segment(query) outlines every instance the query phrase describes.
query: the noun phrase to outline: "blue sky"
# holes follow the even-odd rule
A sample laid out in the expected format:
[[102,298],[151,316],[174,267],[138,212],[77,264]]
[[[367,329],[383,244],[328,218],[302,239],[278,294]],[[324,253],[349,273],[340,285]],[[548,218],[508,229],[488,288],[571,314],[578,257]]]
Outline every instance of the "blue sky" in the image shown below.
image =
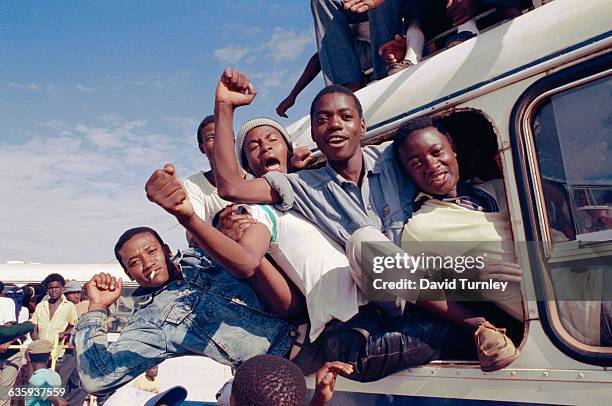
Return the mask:
[[[4,191],[0,213],[0,261],[21,260],[28,262],[84,263],[113,261],[112,246],[120,233],[130,226],[149,225],[161,231],[174,248],[184,247],[183,232],[170,217],[145,199],[144,184],[150,173],[165,162],[174,162],[182,177],[209,166],[195,144],[195,130],[202,116],[212,113],[214,89],[224,66],[238,67],[250,75],[259,93],[252,106],[238,112],[236,126],[250,117],[263,115],[275,117],[274,108],[286,96],[311,55],[316,51],[309,2],[303,0],[275,1],[244,0],[159,2],[155,1],[42,2],[0,1],[0,163],[0,188]],[[323,82],[320,76],[301,96],[282,122],[289,124],[306,114],[310,101]]]

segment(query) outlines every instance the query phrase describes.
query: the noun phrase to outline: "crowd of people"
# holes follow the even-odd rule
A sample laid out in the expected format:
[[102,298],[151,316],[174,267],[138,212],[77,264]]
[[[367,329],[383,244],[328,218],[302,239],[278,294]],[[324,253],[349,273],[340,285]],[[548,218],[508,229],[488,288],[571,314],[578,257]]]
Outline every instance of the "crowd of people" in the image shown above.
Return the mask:
[[[166,359],[186,355],[202,355],[237,369],[233,383],[225,388],[228,405],[304,405],[308,402],[304,374],[318,374],[311,405],[323,405],[331,399],[337,374],[359,381],[374,381],[401,370],[446,357],[476,359],[484,372],[502,369],[519,358],[515,343],[494,320],[523,320],[520,292],[496,303],[495,311],[509,317],[493,318],[481,308],[445,298],[444,289],[439,289],[435,300],[416,289],[371,297],[372,265],[362,251],[369,241],[384,244],[384,255],[416,255],[421,241],[470,241],[476,231],[494,246],[485,249],[492,260],[487,264],[485,277],[510,284],[515,294],[521,283],[521,269],[513,263],[514,253],[502,244],[512,238],[502,183],[462,179],[453,137],[440,121],[424,118],[409,121],[398,131],[393,142],[361,148],[360,141],[366,130],[361,104],[353,92],[370,80],[363,73],[370,67],[376,80],[418,63],[428,50],[424,43],[454,25],[457,32],[444,40],[449,47],[479,34],[475,16],[486,7],[496,7],[504,18],[515,18],[527,4],[520,0],[311,0],[318,49],[289,96],[275,110],[284,117],[300,92],[321,70],[327,85],[313,100],[310,111],[312,138],[327,160],[323,166],[309,168],[314,159],[307,148],[293,146],[287,130],[275,120],[257,117],[241,125],[234,140],[234,110],[250,104],[256,95],[255,85],[240,71],[225,69],[216,88],[214,114],[204,118],[196,130],[198,147],[212,168],[180,180],[172,163],[153,173],[145,186],[148,199],[163,208],[185,228],[189,248],[174,254],[156,231],[143,225],[121,233],[113,252],[128,278],[140,285],[133,295],[140,303],[116,340],[110,344],[107,335],[110,307],[122,296],[123,280],[101,272],[84,286],[52,273],[38,286],[9,289],[0,298],[0,405],[9,405],[9,388],[57,388],[63,390],[24,398],[27,405],[82,405],[89,394],[98,395],[99,403],[120,404],[118,388],[134,400],[134,390],[158,394],[144,401],[154,404],[173,404],[185,398],[185,393],[161,391],[156,382],[157,366]],[[433,270],[423,269],[418,278],[435,279]],[[57,360],[55,370],[50,368],[52,350]]]
[[[0,405],[52,406],[82,406],[91,395],[81,387],[72,332],[80,316],[89,311],[89,300],[83,298],[83,285],[76,281],[66,281],[60,274],[52,273],[38,284],[6,288],[0,281]],[[132,385],[136,390],[154,393],[160,393],[156,380],[157,366],[148,370],[135,380]]]
[[[307,169],[312,157],[301,148],[293,148],[289,134],[281,124],[268,118],[256,118],[242,125],[233,139],[233,110],[250,103],[256,95],[254,85],[239,71],[226,70],[217,84],[214,115],[206,117],[196,131],[199,149],[208,159],[212,168],[181,181],[171,163],[153,173],[145,186],[147,197],[174,217],[185,228],[190,248],[174,255],[157,232],[146,226],[129,229],[119,237],[113,252],[129,278],[140,286],[133,294],[141,303],[116,341],[109,345],[106,329],[108,309],[122,295],[123,281],[108,274],[98,274],[87,284],[88,312],[80,316],[74,331],[78,369],[84,390],[104,397],[172,356],[201,355],[237,369],[235,386],[245,361],[264,354],[291,361],[304,374],[312,374],[336,362],[340,366],[333,373],[366,383],[440,357],[477,358],[483,371],[496,371],[512,363],[520,354],[512,340],[479,309],[456,301],[432,300],[413,291],[406,297],[391,296],[373,299],[367,295],[367,267],[359,250],[367,241],[388,242],[394,252],[410,252],[411,241],[424,231],[421,218],[440,204],[448,212],[449,221],[475,222],[500,244],[507,235],[503,232],[508,213],[498,186],[460,182],[459,168],[451,136],[436,120],[419,119],[409,122],[397,133],[395,142],[361,148],[360,140],[366,129],[359,101],[350,89],[336,85],[325,87],[314,99],[311,110],[312,136],[328,162],[322,167]],[[522,271],[501,255],[497,263],[491,263],[486,276],[519,286]],[[230,389],[232,404],[241,404],[238,389]],[[446,229],[450,241],[458,236]],[[319,393],[314,400],[328,399]],[[414,207],[414,201],[427,200]]]

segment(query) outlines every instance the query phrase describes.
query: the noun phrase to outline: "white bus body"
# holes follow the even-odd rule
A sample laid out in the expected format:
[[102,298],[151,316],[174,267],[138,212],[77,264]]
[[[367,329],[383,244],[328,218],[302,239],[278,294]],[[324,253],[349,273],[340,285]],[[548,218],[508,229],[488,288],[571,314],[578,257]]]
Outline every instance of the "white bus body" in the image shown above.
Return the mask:
[[[518,192],[525,188],[517,177],[517,155],[513,147],[513,131],[523,125],[513,121],[513,113],[527,90],[538,81],[576,66],[610,55],[612,48],[612,2],[607,0],[555,0],[481,34],[477,37],[442,52],[400,73],[368,86],[356,93],[363,106],[367,131],[365,141],[383,136],[413,117],[444,114],[465,109],[482,112],[494,127],[502,156],[504,176],[515,241],[528,241],[524,225],[529,222]],[[363,384],[343,379],[336,386],[336,395],[331,404],[346,405],[403,404],[472,404],[465,400],[491,402],[496,401],[541,404],[603,405],[612,403],[612,349],[598,348],[608,359],[604,366],[579,361],[560,350],[545,331],[541,308],[535,300],[525,302],[525,337],[520,346],[521,357],[508,368],[494,373],[482,373],[476,363],[439,361],[398,373],[376,382]],[[289,127],[293,142],[317,150],[310,133],[310,119],[307,115]],[[535,298],[534,273],[526,252],[519,259],[524,271],[523,297]],[[600,77],[608,77],[612,68],[609,57],[597,68]],[[367,394],[393,394],[385,399]],[[606,145],[612,145],[612,139],[608,138]],[[529,168],[522,170],[528,174]]]

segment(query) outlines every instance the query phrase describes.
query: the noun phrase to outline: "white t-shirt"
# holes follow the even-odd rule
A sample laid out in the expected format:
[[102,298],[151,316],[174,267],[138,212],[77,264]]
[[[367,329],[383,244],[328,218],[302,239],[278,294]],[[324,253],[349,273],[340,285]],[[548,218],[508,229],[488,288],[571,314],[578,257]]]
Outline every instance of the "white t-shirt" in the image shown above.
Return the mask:
[[188,177],[183,184],[187,195],[193,207],[196,214],[207,223],[211,225],[215,214],[221,210],[227,205],[231,203],[219,197],[216,187],[212,185],[204,175],[204,172],[200,171]]
[[301,215],[293,211],[281,212],[268,205],[253,205],[248,207],[254,219],[266,226],[271,233],[271,243],[268,252],[289,278],[305,296],[311,325],[310,338],[313,342],[323,330],[326,323],[333,319],[347,321],[359,312],[358,306],[368,303],[352,279],[347,257],[339,245]]
[[16,322],[16,314],[15,303],[12,299],[4,297],[0,297],[0,326],[10,322]]

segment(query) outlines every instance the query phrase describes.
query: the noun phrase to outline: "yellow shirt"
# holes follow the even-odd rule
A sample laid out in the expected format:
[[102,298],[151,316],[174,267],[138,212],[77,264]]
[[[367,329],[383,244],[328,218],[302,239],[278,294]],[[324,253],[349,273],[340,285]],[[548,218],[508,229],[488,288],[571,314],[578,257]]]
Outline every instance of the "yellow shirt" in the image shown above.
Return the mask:
[[[70,302],[62,295],[60,299],[60,303],[52,318],[50,317],[49,302],[45,300],[38,304],[32,317],[31,322],[37,325],[38,333],[40,339],[45,339],[53,343],[60,332],[62,332],[70,325],[74,326],[78,318],[77,313],[76,306]],[[62,350],[58,355],[61,357],[65,351]]]
[[[426,200],[404,227],[402,237],[401,246],[408,254],[417,255],[424,253],[456,257],[467,256],[485,256],[489,262],[516,262],[513,237],[504,189],[503,180],[498,179],[475,185],[494,197],[500,208],[500,212],[487,212],[471,210],[450,202],[430,198]],[[511,284],[503,295],[499,291],[491,298],[485,298],[493,301],[500,307],[518,320],[522,320],[523,316],[520,287],[516,284]]]
[[138,389],[154,393],[160,393],[160,388],[157,380],[151,381],[147,378],[145,374],[142,374],[132,382],[134,383],[131,385]]

